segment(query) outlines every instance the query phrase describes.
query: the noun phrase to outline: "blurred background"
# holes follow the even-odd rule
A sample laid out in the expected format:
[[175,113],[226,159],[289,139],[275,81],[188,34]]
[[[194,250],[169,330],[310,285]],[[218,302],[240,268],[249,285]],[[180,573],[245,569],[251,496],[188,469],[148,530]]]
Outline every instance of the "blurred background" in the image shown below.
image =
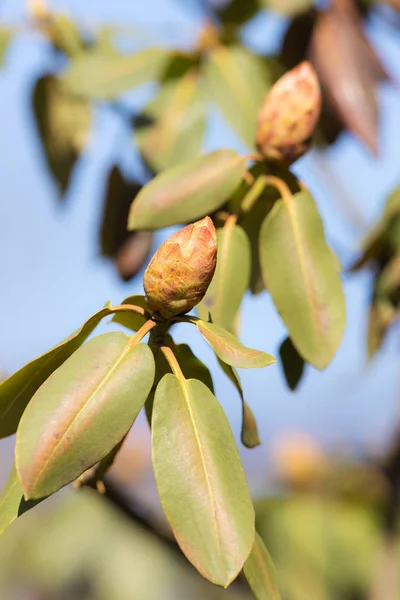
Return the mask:
[[[121,0],[47,0],[45,5],[36,1],[0,0],[0,98],[2,198],[0,202],[0,374],[5,377],[67,336],[108,300],[117,305],[126,296],[142,292],[141,275],[149,255],[173,230],[127,235],[125,228],[128,207],[140,187],[155,173],[192,155],[224,147],[249,152],[248,133],[265,90],[286,70],[307,57],[313,60],[322,84],[325,102],[315,148],[292,167],[312,192],[324,221],[328,237],[342,264],[348,316],[345,337],[332,364],[322,373],[307,365],[296,391],[289,390],[280,363],[266,370],[242,372],[245,395],[257,418],[262,446],[241,452],[257,511],[257,526],[276,564],[283,599],[292,600],[400,600],[400,547],[397,528],[400,475],[400,388],[398,311],[400,283],[399,267],[383,313],[376,299],[384,264],[381,256],[357,270],[350,269],[370,245],[363,243],[372,228],[389,229],[388,218],[381,218],[387,199],[400,183],[400,19],[398,3],[344,0],[316,5],[306,0],[149,0],[145,2]],[[240,578],[225,592],[203,581],[177,550],[161,514],[151,472],[150,439],[146,418],[140,415],[110,474],[107,499],[88,489],[75,493],[68,489],[18,520],[0,539],[0,597],[8,600],[250,598],[250,591]],[[190,54],[202,56],[222,47],[233,54],[223,69],[230,87],[216,91],[219,76],[204,82],[202,117],[188,108],[173,155],[159,151],[162,129],[151,129],[168,107],[167,78],[178,81]],[[240,318],[240,338],[246,344],[277,355],[286,332],[267,293],[246,296]],[[239,444],[241,407],[234,387],[218,372],[213,354],[190,328],[177,326],[173,339],[191,344],[196,354],[211,366],[217,395],[229,417]],[[141,76],[129,77],[137,51],[161,48],[170,61],[168,77],[154,67],[164,53],[149,54]],[[0,441],[0,480],[3,485],[12,463],[13,438]],[[78,66],[83,52],[95,53],[92,68]],[[113,59],[133,57],[118,70]],[[67,72],[68,93],[57,85]],[[391,246],[400,254],[399,234]],[[400,215],[400,200],[389,213]],[[106,331],[110,324],[104,322],[97,331]]]

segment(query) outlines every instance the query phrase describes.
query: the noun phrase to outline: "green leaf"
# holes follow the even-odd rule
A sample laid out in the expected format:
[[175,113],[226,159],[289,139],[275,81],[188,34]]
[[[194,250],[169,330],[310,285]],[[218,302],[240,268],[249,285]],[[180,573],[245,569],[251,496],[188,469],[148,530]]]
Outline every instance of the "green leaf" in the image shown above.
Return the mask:
[[16,471],[15,464],[13,465],[4,489],[0,497],[0,535],[20,516],[41,502],[43,500],[31,500],[27,501],[24,499],[22,487]]
[[337,350],[343,335],[345,324],[345,304],[342,284],[332,257],[332,252],[325,240],[323,224],[313,200],[309,193],[304,192],[293,195],[288,201],[278,200],[263,222],[260,234],[260,259],[264,282],[288,330],[293,343],[302,357],[316,367],[322,369],[328,365]]
[[272,84],[271,78],[262,59],[242,47],[243,46],[219,46],[209,54],[204,73],[206,88],[209,96],[219,107],[223,115],[232,127],[250,148],[255,147],[255,139],[257,115],[265,95]]
[[125,435],[135,420],[149,393],[154,379],[154,359],[149,347],[144,344],[133,345],[132,339],[122,333],[107,333],[91,340],[74,353],[42,386],[35,395],[23,415],[17,432],[16,449],[16,465],[26,499],[37,498],[51,494],[72,481],[108,454]]
[[188,157],[194,158],[200,154],[205,126],[205,114],[204,105],[199,90],[199,82],[198,75],[194,72],[190,72],[184,76],[175,80],[165,82],[162,86],[159,93],[145,110],[145,116],[147,123],[136,127],[135,134],[140,151],[145,162],[156,173],[186,162]]
[[28,403],[34,394],[47,378],[79,348],[103,318],[114,313],[110,307],[106,306],[91,317],[81,327],[52,349],[30,362],[3,382],[0,386],[0,438],[6,437],[16,432],[20,419]]
[[7,52],[8,46],[14,34],[13,30],[12,29],[2,28],[4,27],[0,28],[0,69],[4,64],[4,60],[6,52]]
[[280,596],[277,584],[275,568],[270,555],[261,537],[256,532],[253,546],[250,554],[244,566],[244,574],[255,597],[259,600],[280,600]]
[[246,161],[235,152],[227,149],[223,149],[173,168],[157,176],[141,190],[132,205],[128,223],[128,229],[156,229],[176,224],[194,221],[213,212],[224,204],[240,183],[246,168]]
[[254,16],[261,7],[261,0],[232,0],[218,10],[218,16],[221,20],[223,22],[231,26],[239,27]]
[[313,5],[312,0],[284,0],[283,2],[278,0],[262,0],[262,3],[265,8],[284,15],[284,16],[291,17],[305,13],[311,9]]
[[244,446],[249,448],[253,448],[261,444],[259,437],[256,420],[249,406],[245,400],[242,385],[238,374],[235,368],[228,365],[218,358],[219,364],[224,372],[236,388],[240,396],[242,404],[242,417],[241,440]]
[[277,361],[272,356],[264,352],[246,347],[230,333],[218,326],[198,319],[194,322],[201,334],[211,346],[218,357],[224,362],[234,367],[243,368],[259,368],[269,366]]
[[299,354],[291,341],[290,337],[287,337],[281,344],[279,352],[285,377],[288,385],[291,390],[295,390],[301,380],[304,370],[305,363],[303,359]]
[[36,20],[36,26],[42,31],[45,36],[53,45],[57,49],[65,53],[70,58],[74,58],[85,51],[85,44],[80,31],[76,23],[66,16],[61,14],[52,14],[45,18]]
[[[143,326],[147,320],[144,316],[131,312],[119,312],[114,314],[112,321],[120,324],[135,332],[139,330]],[[121,305],[135,305],[140,307],[147,311],[148,309],[146,301],[145,296],[141,295],[133,295],[124,299],[121,303]]]
[[242,228],[236,225],[232,219],[228,219],[224,227],[217,230],[218,245],[217,266],[214,276],[205,296],[202,301],[197,307],[197,312],[202,319],[206,320],[210,312],[213,322],[227,330],[231,330],[245,292],[249,284],[250,272],[250,241]]
[[59,80],[54,75],[46,75],[38,80],[34,89],[32,103],[38,131],[43,147],[49,170],[57,183],[61,194],[66,193],[74,167],[81,153],[87,145],[91,119],[91,113],[89,105],[84,101],[71,95],[61,87]]
[[254,512],[239,456],[231,429],[221,406],[206,385],[194,379],[187,380],[168,373],[160,382],[155,395],[152,423],[152,447],[154,471],[161,503],[179,545],[188,559],[204,577],[216,584],[226,587],[237,576],[249,554],[254,538]]
[[80,55],[73,60],[62,78],[65,87],[72,93],[90,100],[113,100],[123,93],[147,82],[157,80],[171,57],[171,50],[159,48],[149,48],[130,55],[116,55],[113,51],[108,54],[103,50],[99,51],[93,50]]

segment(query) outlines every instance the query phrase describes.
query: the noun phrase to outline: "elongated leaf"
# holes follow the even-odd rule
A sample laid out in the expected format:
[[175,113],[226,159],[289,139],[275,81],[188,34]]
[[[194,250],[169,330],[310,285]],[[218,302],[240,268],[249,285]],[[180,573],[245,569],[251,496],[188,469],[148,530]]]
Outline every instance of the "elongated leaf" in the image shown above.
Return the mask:
[[205,384],[196,380],[178,379],[175,375],[166,374],[160,383],[155,394],[152,423],[152,443],[153,463],[158,491],[163,508],[177,540],[183,552],[201,574],[214,583],[226,587],[236,577],[248,555],[254,539],[254,513],[240,460],[231,429],[221,406]]
[[0,28],[0,68],[3,66],[4,62],[4,58],[7,51],[8,46],[13,37],[14,33],[11,29],[4,28]]
[[[114,314],[112,321],[120,324],[124,326],[133,331],[138,331],[146,321],[146,317],[132,312],[119,312]],[[133,295],[124,299],[121,303],[121,305],[135,305],[140,307],[147,311],[148,309],[146,301],[144,295]]]
[[168,49],[156,48],[149,48],[130,55],[116,55],[113,51],[108,54],[103,49],[98,52],[94,50],[80,55],[73,60],[62,79],[65,86],[72,93],[90,100],[111,100],[117,98],[120,94],[140,85],[157,79],[171,57],[171,53]]
[[291,390],[295,390],[301,380],[304,370],[305,363],[303,359],[299,354],[293,345],[289,336],[281,344],[279,352],[285,377],[288,385]]
[[198,74],[191,72],[181,78],[164,83],[158,95],[144,111],[149,123],[136,128],[136,137],[142,156],[151,169],[157,172],[176,166],[187,161],[188,157],[194,158],[200,154],[205,126],[205,109],[199,90]]
[[34,394],[49,376],[54,371],[68,359],[83,343],[103,318],[114,313],[110,307],[106,306],[95,314],[81,327],[52,349],[30,362],[3,382],[0,386],[0,438],[6,437],[15,433],[20,419],[28,403]]
[[87,102],[72,95],[60,85],[59,79],[52,75],[46,75],[38,80],[34,89],[32,103],[39,135],[43,145],[43,149],[49,169],[59,188],[62,195],[66,192],[75,165],[81,153],[87,145],[91,118],[91,111]]
[[342,338],[345,325],[345,306],[342,284],[332,257],[332,253],[325,240],[323,225],[316,207],[310,195],[304,192],[293,195],[289,202],[279,200],[263,222],[260,234],[260,257],[263,279],[288,330],[293,343],[302,357],[319,369],[325,368],[334,356]]
[[261,537],[256,532],[254,543],[250,554],[244,566],[244,573],[252,591],[258,600],[280,600],[280,596],[277,584],[275,568],[269,553]]
[[13,465],[4,489],[0,497],[0,534],[1,536],[13,521],[26,512],[37,505],[41,500],[32,501],[32,500],[27,501],[24,499],[22,486],[18,478],[17,472],[14,463]]
[[249,448],[253,448],[261,444],[259,437],[256,420],[252,412],[250,407],[245,400],[242,385],[238,374],[235,368],[228,365],[218,358],[219,364],[224,372],[236,388],[240,396],[242,404],[242,417],[241,440],[244,445]]
[[201,334],[211,346],[218,357],[224,362],[234,367],[243,368],[259,368],[268,366],[276,362],[272,356],[264,352],[246,347],[234,336],[222,328],[214,324],[199,320],[194,321]]
[[132,205],[128,223],[128,229],[156,229],[176,224],[194,221],[213,212],[223,204],[239,185],[246,168],[245,161],[234,151],[225,149],[217,151],[169,170],[159,175],[143,188]]
[[25,498],[39,498],[53,493],[76,478],[108,454],[125,435],[135,420],[149,393],[154,379],[154,358],[146,344],[132,345],[132,339],[122,333],[109,333],[90,340],[64,363],[40,388],[25,411],[17,431],[16,452],[17,469],[24,491]]
[[249,284],[251,255],[250,243],[246,234],[242,228],[234,224],[232,220],[228,220],[224,227],[217,231],[218,244],[217,267],[211,283],[203,300],[197,307],[198,315],[205,320],[210,312],[213,322],[228,330],[231,330],[245,292]]
[[219,46],[210,53],[205,68],[205,80],[209,97],[217,103],[224,117],[250,148],[254,147],[255,141],[257,114],[264,97],[272,83],[270,76],[261,58],[252,54],[241,46]]

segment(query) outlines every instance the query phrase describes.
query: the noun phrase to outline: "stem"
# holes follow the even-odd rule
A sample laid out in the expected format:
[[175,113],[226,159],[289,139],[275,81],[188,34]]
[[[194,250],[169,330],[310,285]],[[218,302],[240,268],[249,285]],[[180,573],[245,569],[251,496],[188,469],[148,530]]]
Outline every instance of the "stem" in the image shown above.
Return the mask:
[[128,304],[119,305],[111,308],[110,310],[111,310],[116,313],[119,312],[134,312],[144,317],[146,317],[150,318],[150,314],[143,308],[135,305]]
[[143,339],[147,333],[157,325],[156,321],[150,319],[146,321],[146,322],[130,339],[130,347],[133,347]]
[[267,175],[263,177],[265,184],[276,188],[279,192],[283,200],[287,203],[291,201],[292,194],[287,184],[283,180],[276,176],[272,175]]
[[266,186],[265,176],[262,175],[256,179],[252,186],[245,195],[241,203],[240,210],[243,215],[249,212],[263,192]]
[[160,348],[168,362],[170,366],[172,371],[180,380],[185,379],[178,362],[171,348],[165,345],[161,345]]
[[181,322],[195,324],[196,322],[197,321],[202,320],[197,317],[188,315],[180,315],[182,316],[177,316],[172,318],[172,321],[175,322]]

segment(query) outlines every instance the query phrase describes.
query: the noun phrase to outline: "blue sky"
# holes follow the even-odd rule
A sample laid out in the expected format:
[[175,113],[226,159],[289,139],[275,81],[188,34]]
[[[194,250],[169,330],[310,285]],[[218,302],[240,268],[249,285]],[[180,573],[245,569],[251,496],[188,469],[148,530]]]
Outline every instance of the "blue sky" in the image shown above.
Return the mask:
[[[0,74],[0,120],[2,136],[0,171],[2,198],[0,205],[0,279],[2,284],[0,299],[0,368],[8,374],[62,339],[109,299],[115,304],[128,294],[141,291],[140,278],[129,284],[121,284],[111,265],[98,258],[99,192],[102,188],[107,167],[117,158],[127,168],[132,167],[131,143],[116,117],[104,110],[96,110],[94,134],[90,146],[77,170],[65,205],[58,204],[53,183],[48,175],[35,132],[29,105],[29,92],[33,79],[49,64],[45,46],[37,37],[20,35],[8,52],[6,66]],[[398,357],[394,337],[372,365],[367,367],[365,357],[365,327],[370,276],[366,273],[344,277],[348,315],[345,339],[331,366],[323,374],[309,367],[298,392],[288,392],[278,365],[259,371],[242,372],[247,397],[259,420],[261,436],[266,445],[282,430],[301,428],[312,433],[323,442],[336,448],[374,448],[388,438],[395,427],[399,394]],[[322,213],[329,238],[345,264],[351,259],[367,226],[378,216],[387,193],[399,182],[400,97],[397,84],[381,89],[380,159],[373,159],[358,141],[347,136],[320,160],[311,154],[297,163],[295,169],[312,191]],[[194,2],[179,0],[149,0],[145,2],[89,0],[53,0],[49,5],[66,11],[89,27],[104,23],[137,25],[144,42],[187,45],[199,29],[202,19]],[[242,341],[276,355],[285,331],[266,293],[256,298],[246,297],[242,317]],[[240,407],[236,392],[219,374],[212,353],[187,325],[176,330],[176,340],[192,342],[199,356],[212,365],[218,396],[228,413],[236,434],[239,430]],[[394,80],[400,77],[400,41],[386,24],[373,17],[368,31]],[[272,51],[285,24],[281,17],[266,14],[246,28],[244,36],[249,44],[259,51]],[[223,146],[243,149],[240,142],[224,123],[216,111],[210,111],[211,123],[205,145],[206,151]],[[0,21],[24,23],[24,1],[4,0],[0,6]],[[323,176],[328,169],[339,177],[348,191],[340,194],[340,203]],[[129,96],[130,104],[140,106],[151,92],[151,86]],[[362,226],[354,226],[345,218],[350,197]],[[168,232],[157,234],[160,241]],[[98,331],[106,331],[105,323]]]

